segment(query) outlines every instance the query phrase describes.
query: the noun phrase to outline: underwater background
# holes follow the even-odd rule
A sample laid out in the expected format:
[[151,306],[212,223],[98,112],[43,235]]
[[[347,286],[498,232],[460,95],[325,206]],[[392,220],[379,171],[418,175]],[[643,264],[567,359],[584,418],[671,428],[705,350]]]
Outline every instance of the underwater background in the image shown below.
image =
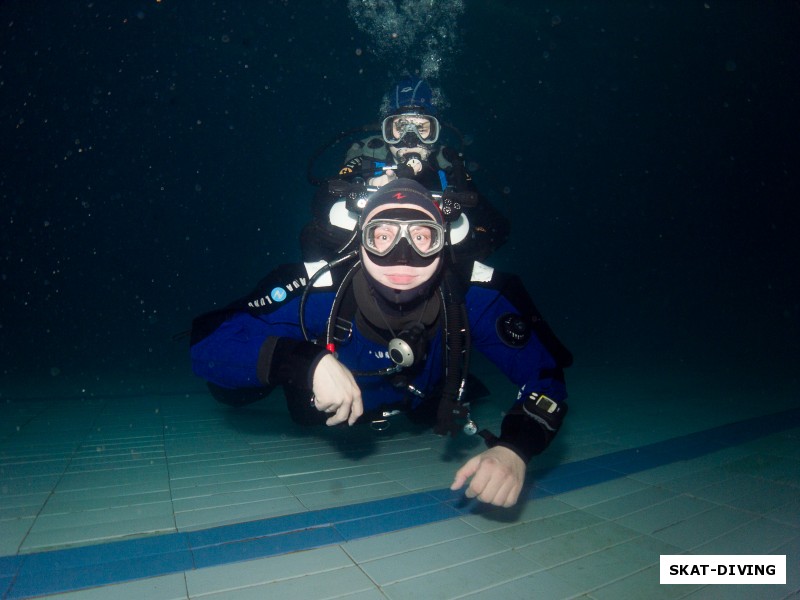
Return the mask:
[[[298,233],[310,216],[309,157],[344,130],[376,121],[384,93],[407,71],[427,76],[444,98],[440,117],[458,128],[477,186],[514,222],[511,240],[487,262],[521,274],[540,310],[573,353],[582,391],[602,388],[605,379],[644,381],[661,392],[650,401],[671,402],[687,418],[705,389],[731,394],[731,401],[768,404],[774,394],[796,394],[800,353],[799,213],[800,3],[793,1],[490,1],[398,2],[202,1],[38,2],[6,0],[0,9],[0,398],[175,391],[203,387],[190,373],[186,332],[193,316],[245,294],[273,265],[300,260]],[[313,164],[317,176],[334,174],[347,145],[333,144]],[[603,390],[611,402],[619,390]]]

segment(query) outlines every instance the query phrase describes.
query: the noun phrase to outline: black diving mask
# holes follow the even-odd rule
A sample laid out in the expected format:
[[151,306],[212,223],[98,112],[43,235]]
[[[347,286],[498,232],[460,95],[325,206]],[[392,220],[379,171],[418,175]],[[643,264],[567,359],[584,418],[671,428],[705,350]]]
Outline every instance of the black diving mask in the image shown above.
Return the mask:
[[425,258],[430,257],[438,253],[443,249],[445,241],[445,231],[443,227],[432,220],[417,220],[409,221],[393,219],[374,219],[362,227],[362,245],[369,253],[381,257],[388,255],[403,238],[419,256]]
[[412,137],[424,144],[434,144],[438,140],[440,131],[439,121],[435,117],[421,113],[406,113],[388,116],[384,120],[382,126],[382,135],[385,142],[394,145],[404,140],[408,140]]

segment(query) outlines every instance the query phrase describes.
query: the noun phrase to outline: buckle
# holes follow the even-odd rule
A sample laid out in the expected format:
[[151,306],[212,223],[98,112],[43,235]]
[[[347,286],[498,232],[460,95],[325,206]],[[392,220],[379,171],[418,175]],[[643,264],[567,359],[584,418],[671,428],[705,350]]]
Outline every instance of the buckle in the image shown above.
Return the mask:
[[337,317],[334,325],[333,338],[335,342],[342,344],[349,342],[352,336],[353,323],[341,317]]

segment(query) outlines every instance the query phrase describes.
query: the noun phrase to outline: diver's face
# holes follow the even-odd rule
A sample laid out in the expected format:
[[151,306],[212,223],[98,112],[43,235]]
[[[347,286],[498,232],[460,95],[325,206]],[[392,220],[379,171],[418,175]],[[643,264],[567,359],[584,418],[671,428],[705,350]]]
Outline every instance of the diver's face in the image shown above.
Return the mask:
[[[422,257],[414,250],[406,239],[401,239],[391,251],[384,256],[377,256],[369,252],[362,245],[361,252],[362,263],[368,274],[376,281],[392,289],[401,291],[414,289],[430,280],[437,272],[441,258],[438,254],[427,257]],[[398,217],[396,208],[408,213],[402,216],[417,219],[434,219],[433,215],[423,209],[416,207],[411,211],[407,211],[408,205],[398,204],[385,204],[367,218],[367,222],[377,218]]]

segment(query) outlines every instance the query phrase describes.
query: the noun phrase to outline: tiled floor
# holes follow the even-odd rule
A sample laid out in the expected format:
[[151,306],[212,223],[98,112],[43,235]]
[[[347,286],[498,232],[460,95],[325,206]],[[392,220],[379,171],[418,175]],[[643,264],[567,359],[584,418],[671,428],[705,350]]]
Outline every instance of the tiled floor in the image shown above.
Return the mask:
[[[489,510],[446,490],[458,465],[480,448],[477,438],[445,440],[400,421],[382,435],[367,428],[303,431],[292,426],[279,403],[266,401],[238,411],[217,404],[193,381],[186,383],[188,392],[117,396],[26,398],[4,397],[0,409],[0,588],[4,598],[53,597],[76,599],[105,598],[304,598],[390,599],[479,598],[786,598],[800,595],[800,402],[789,393],[772,395],[769,412],[756,403],[696,387],[692,415],[681,415],[657,384],[628,385],[624,397],[602,391],[616,389],[588,370],[573,372],[571,415],[557,443],[531,465],[526,500],[511,510]],[[659,555],[676,554],[786,554],[787,585],[659,586]],[[503,409],[486,400],[475,409],[480,425],[496,429]],[[491,386],[509,397],[513,391],[494,380]]]

